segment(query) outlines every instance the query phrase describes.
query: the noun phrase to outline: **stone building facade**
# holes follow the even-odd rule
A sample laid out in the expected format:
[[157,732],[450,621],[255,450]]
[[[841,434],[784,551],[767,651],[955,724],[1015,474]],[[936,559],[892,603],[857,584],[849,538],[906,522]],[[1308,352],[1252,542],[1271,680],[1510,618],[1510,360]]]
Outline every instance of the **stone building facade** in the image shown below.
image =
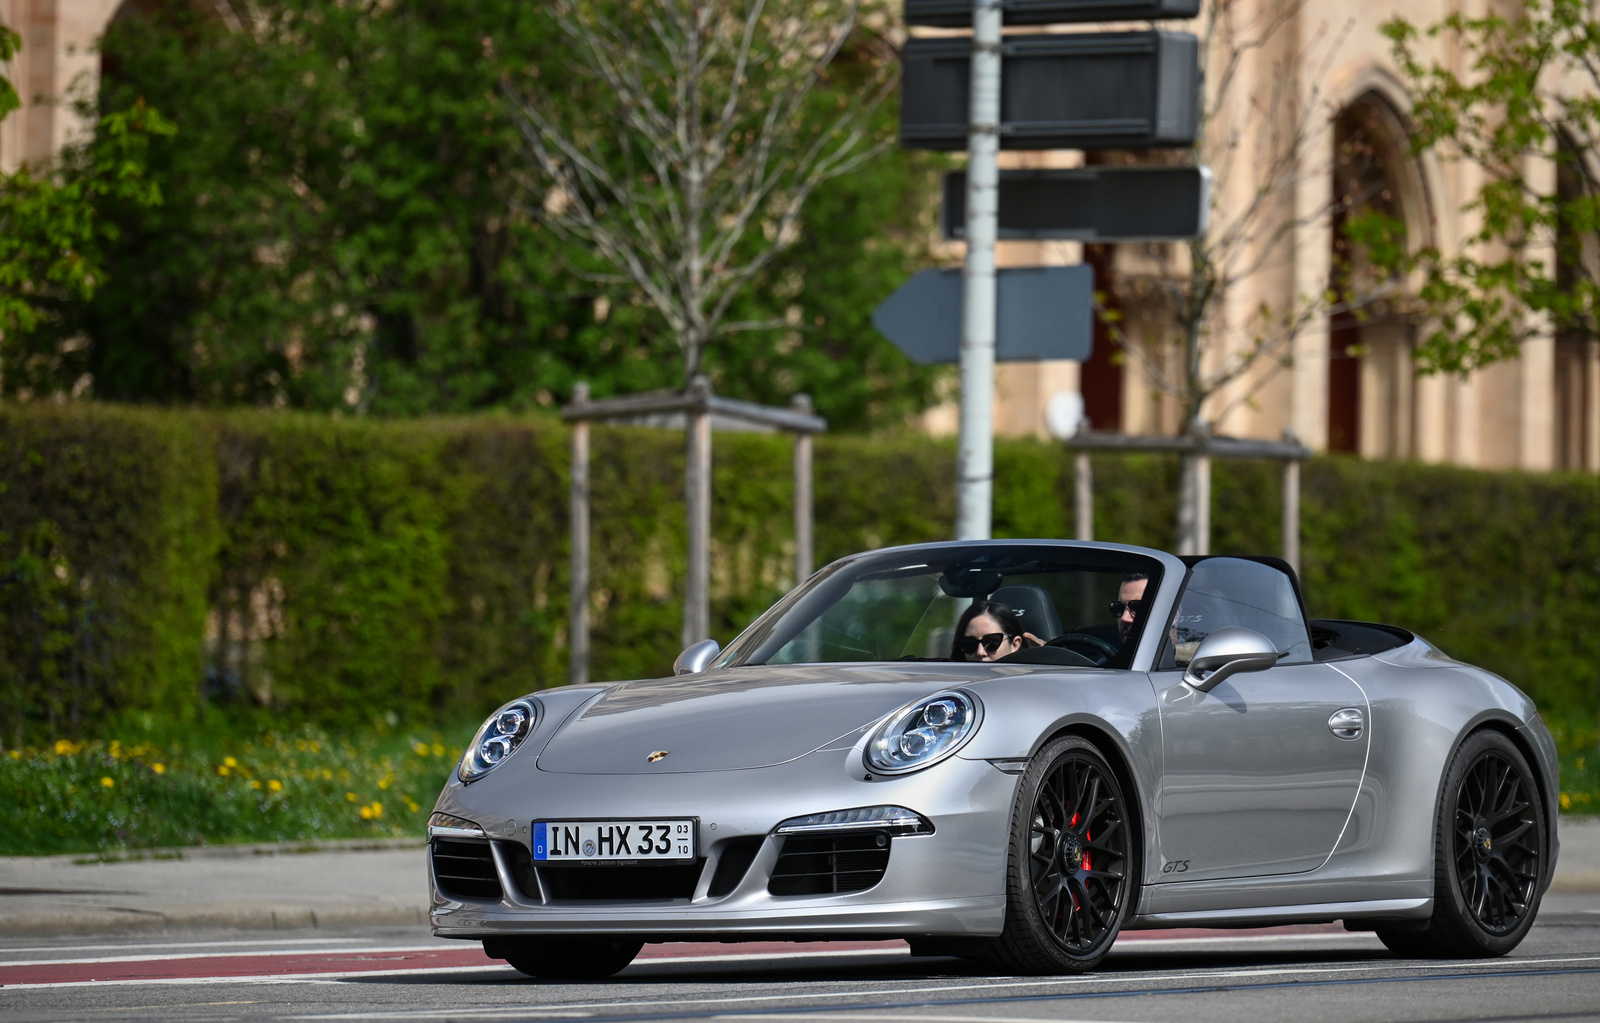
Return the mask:
[[[1404,126],[1409,101],[1379,26],[1396,13],[1421,26],[1435,23],[1454,10],[1487,10],[1487,0],[1415,0],[1287,3],[1283,0],[1233,0],[1240,33],[1276,17],[1275,30],[1242,52],[1235,81],[1212,121],[1211,135],[1228,139],[1217,180],[1219,221],[1247,206],[1284,138],[1300,138],[1295,164],[1279,175],[1264,243],[1246,248],[1252,270],[1237,281],[1212,324],[1211,361],[1219,364],[1259,336],[1262,311],[1284,316],[1335,287],[1337,198],[1355,182],[1404,223],[1408,241],[1455,252],[1472,226],[1464,209],[1479,184],[1473,167],[1433,155],[1411,156]],[[1523,344],[1520,357],[1465,376],[1416,376],[1410,354],[1426,324],[1408,311],[1406,281],[1356,314],[1318,312],[1296,327],[1280,358],[1264,358],[1214,395],[1203,412],[1217,434],[1277,439],[1288,429],[1314,449],[1493,468],[1600,470],[1600,341],[1574,337],[1543,337]],[[1089,362],[1011,364],[998,367],[994,426],[1001,435],[1046,435],[1045,409],[1055,393],[1080,390],[1093,428],[1138,434],[1176,432],[1180,408],[1157,384],[1172,327],[1171,314],[1137,285],[1183,274],[1186,250],[1176,245],[1081,246],[1071,242],[1001,244],[1002,266],[1089,261],[1122,319],[1122,344],[1141,347],[1142,357],[1131,358],[1103,328]],[[94,44],[113,18],[134,11],[143,0],[0,0],[0,22],[20,32],[25,46],[7,70],[26,106],[0,123],[0,170],[47,161],[82,125],[64,101],[74,88],[92,87],[99,66]],[[1006,153],[1011,166],[1070,166],[1085,158],[1077,153]],[[954,430],[955,412],[944,407],[925,417],[930,430]],[[1549,164],[1548,186],[1581,187]],[[1358,168],[1343,156],[1354,140],[1366,155]],[[217,5],[219,17],[235,22],[227,0],[193,0]],[[1434,58],[1460,63],[1461,56],[1438,42]],[[1212,45],[1213,87],[1220,76],[1218,46]],[[959,244],[943,253],[958,262]]]

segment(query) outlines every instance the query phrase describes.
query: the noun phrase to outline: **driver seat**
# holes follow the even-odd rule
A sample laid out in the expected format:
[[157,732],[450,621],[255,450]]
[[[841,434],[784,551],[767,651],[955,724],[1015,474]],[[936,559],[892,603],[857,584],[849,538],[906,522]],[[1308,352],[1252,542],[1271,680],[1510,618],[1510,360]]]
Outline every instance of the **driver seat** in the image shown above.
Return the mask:
[[1032,584],[1010,584],[998,588],[988,599],[1006,605],[1016,613],[1025,631],[1032,633],[1042,642],[1046,642],[1062,634],[1063,630],[1053,599],[1049,593],[1040,586]]

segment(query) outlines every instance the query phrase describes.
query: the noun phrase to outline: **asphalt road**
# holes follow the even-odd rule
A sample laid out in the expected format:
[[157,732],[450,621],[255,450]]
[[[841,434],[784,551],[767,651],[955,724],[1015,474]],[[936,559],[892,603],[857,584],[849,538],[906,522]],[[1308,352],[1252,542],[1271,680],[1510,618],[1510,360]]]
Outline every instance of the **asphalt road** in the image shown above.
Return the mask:
[[948,1023],[1069,1020],[1166,1021],[1308,1020],[1313,1021],[1600,1020],[1600,894],[1551,894],[1529,939],[1511,956],[1487,961],[1410,961],[1395,959],[1373,937],[1325,927],[1252,932],[1154,932],[1126,935],[1098,973],[1049,979],[986,975],[955,959],[913,959],[899,943],[648,946],[640,959],[608,983],[560,984],[533,980],[483,956],[477,945],[431,939],[418,927],[344,931],[219,932],[111,938],[0,938],[0,1021],[77,1020],[611,1020],[668,1019],[865,1021],[905,1019]]

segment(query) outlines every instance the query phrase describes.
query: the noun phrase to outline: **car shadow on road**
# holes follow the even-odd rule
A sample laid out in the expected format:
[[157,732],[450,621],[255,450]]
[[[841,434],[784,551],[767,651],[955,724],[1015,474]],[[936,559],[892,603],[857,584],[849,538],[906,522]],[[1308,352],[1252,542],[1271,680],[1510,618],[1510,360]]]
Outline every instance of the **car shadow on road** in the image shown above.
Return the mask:
[[562,986],[589,991],[625,991],[659,984],[725,986],[805,984],[1007,981],[1069,982],[1076,979],[1109,978],[1161,972],[1269,969],[1273,967],[1336,967],[1397,961],[1395,955],[1383,949],[1346,949],[1330,955],[1330,950],[1307,949],[1220,951],[1133,950],[1113,952],[1094,972],[1078,975],[1028,977],[999,973],[982,964],[955,958],[878,957],[824,962],[807,960],[784,963],[768,959],[710,964],[699,962],[676,963],[665,959],[639,960],[614,977],[599,981],[559,981],[525,976],[506,966],[447,976],[425,973],[346,978],[352,983],[386,985],[545,986]]

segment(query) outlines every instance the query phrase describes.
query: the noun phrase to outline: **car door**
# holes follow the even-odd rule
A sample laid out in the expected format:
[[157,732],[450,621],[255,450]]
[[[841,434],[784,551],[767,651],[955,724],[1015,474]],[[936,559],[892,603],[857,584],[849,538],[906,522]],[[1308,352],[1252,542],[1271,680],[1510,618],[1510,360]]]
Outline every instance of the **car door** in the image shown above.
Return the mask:
[[[1198,880],[1300,872],[1316,868],[1330,855],[1349,817],[1365,769],[1371,711],[1360,687],[1330,666],[1312,662],[1310,642],[1298,596],[1286,571],[1263,561],[1209,557],[1195,563],[1170,629],[1162,670],[1152,672],[1161,717],[1163,766],[1158,808],[1161,881]],[[1204,635],[1226,625],[1249,627],[1273,640],[1281,655],[1278,665],[1264,671],[1236,673],[1205,694],[1182,682],[1183,667]]]

